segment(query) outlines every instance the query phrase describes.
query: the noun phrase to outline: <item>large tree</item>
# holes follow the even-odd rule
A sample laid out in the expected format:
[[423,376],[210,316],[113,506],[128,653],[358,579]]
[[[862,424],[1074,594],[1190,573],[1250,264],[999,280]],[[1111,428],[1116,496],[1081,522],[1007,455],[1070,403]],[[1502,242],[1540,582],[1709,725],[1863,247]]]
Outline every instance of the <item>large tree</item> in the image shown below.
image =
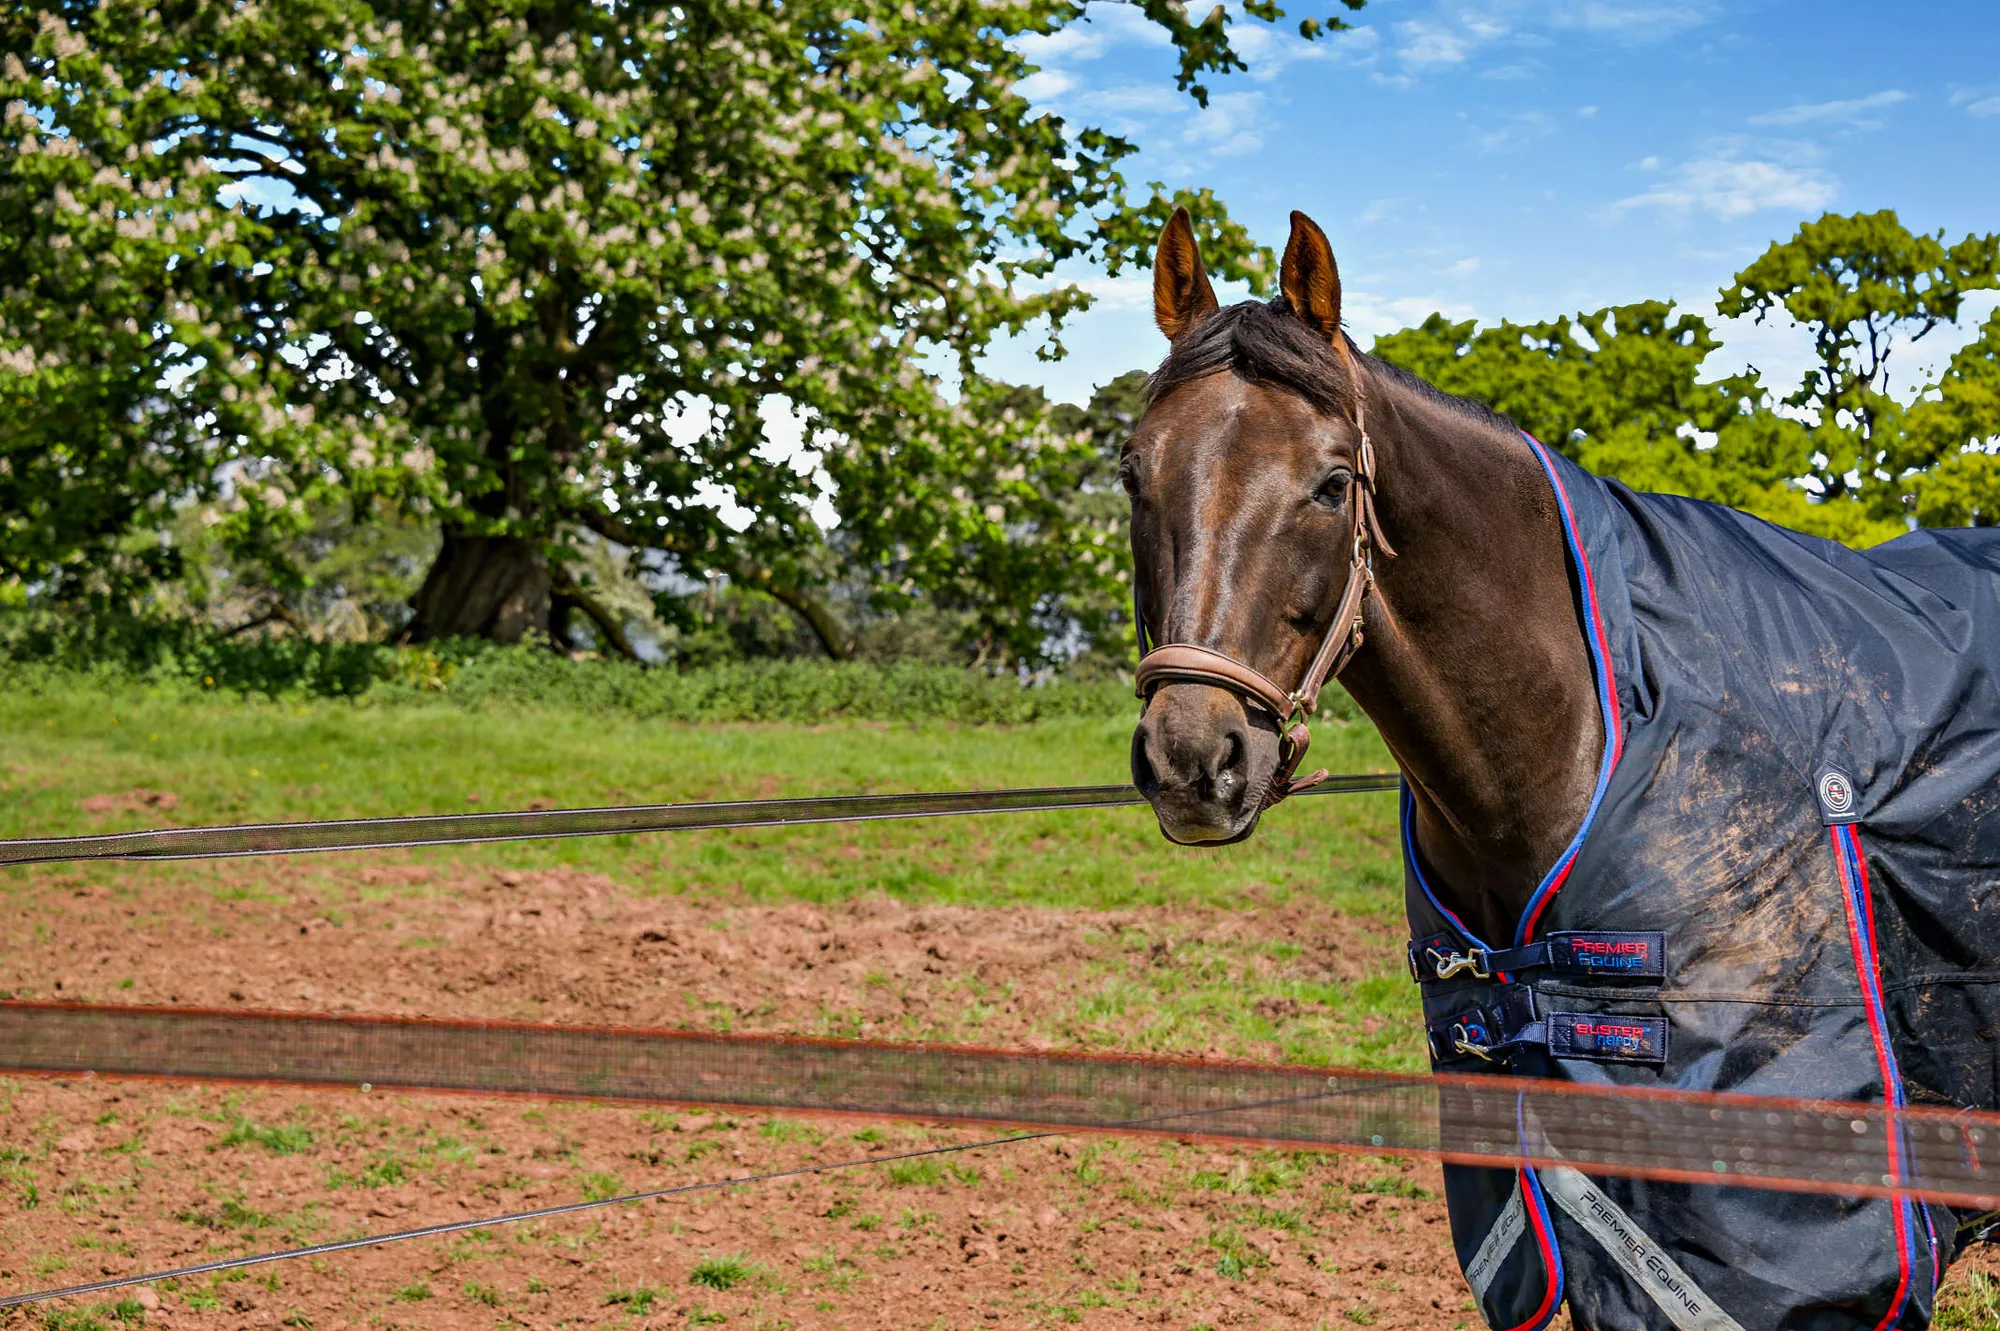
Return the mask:
[[[940,355],[965,372],[992,337],[1062,320],[1087,299],[1052,276],[1066,259],[1123,267],[1177,202],[1193,206],[1213,268],[1261,287],[1268,261],[1205,193],[1134,192],[1119,170],[1131,144],[1034,109],[1013,87],[1032,70],[1014,40],[1084,20],[1077,0],[684,0],[676,5],[503,0],[439,6],[398,0],[246,0],[236,4],[31,0],[0,14],[0,363],[9,373],[0,408],[0,574],[103,588],[154,572],[173,552],[135,561],[129,533],[193,496],[239,551],[275,553],[326,504],[391,505],[441,522],[443,547],[415,599],[410,634],[514,637],[591,598],[569,569],[577,532],[665,555],[692,577],[718,571],[791,604],[837,654],[845,633],[815,592],[830,570],[809,505],[830,488],[843,526],[844,568],[913,589],[982,560],[993,577],[1044,577],[1067,566],[1044,549],[1023,564],[1009,546],[1077,457],[1046,430],[991,429],[979,390],[953,403],[925,367]],[[1200,100],[1204,74],[1238,68],[1221,7],[1194,23],[1171,0],[1141,0],[1180,48],[1180,85]],[[816,451],[785,466],[766,454],[760,412],[775,397],[810,418]],[[717,495],[751,515],[742,531],[722,520]]]

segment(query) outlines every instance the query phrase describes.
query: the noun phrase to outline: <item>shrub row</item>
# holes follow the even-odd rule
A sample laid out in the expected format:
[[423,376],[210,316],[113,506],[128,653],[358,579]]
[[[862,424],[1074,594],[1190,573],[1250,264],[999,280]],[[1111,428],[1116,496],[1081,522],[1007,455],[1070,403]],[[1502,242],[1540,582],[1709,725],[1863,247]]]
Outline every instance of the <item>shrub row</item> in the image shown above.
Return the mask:
[[811,723],[844,719],[1022,724],[1059,716],[1127,715],[1134,705],[1128,687],[1114,680],[1047,678],[1025,681],[947,665],[908,663],[875,665],[803,660],[746,661],[690,669],[648,668],[617,660],[577,660],[539,646],[460,641],[413,647],[315,641],[297,637],[226,638],[179,619],[90,623],[24,613],[0,617],[0,686],[15,691],[96,687],[286,699],[347,698],[368,705],[443,704],[470,708],[540,706],[676,721],[778,721]]
[[[227,638],[185,620],[90,622],[19,612],[0,616],[0,686],[14,691],[95,687],[283,699],[346,698],[368,705],[452,705],[473,708],[537,706],[681,722],[945,721],[980,724],[1025,724],[1058,717],[1123,717],[1136,708],[1127,682],[1108,678],[1041,677],[1027,680],[947,665],[906,662],[883,665],[804,660],[747,661],[684,669],[643,667],[620,660],[578,660],[529,643],[509,646],[466,640],[413,647],[315,641],[298,637]],[[1356,715],[1347,695],[1330,687],[1322,705],[1345,719]]]

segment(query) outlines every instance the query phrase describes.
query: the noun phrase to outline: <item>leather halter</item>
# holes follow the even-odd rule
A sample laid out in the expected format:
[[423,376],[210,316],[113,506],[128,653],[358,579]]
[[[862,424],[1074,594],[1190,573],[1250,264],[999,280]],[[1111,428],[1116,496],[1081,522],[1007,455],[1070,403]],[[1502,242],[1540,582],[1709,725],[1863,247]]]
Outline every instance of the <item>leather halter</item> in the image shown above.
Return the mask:
[[1280,759],[1259,805],[1261,811],[1328,778],[1326,768],[1295,780],[1293,776],[1310,744],[1309,722],[1326,681],[1340,673],[1362,646],[1365,599],[1375,587],[1373,560],[1376,551],[1392,559],[1397,553],[1382,534],[1374,503],[1376,480],[1374,451],[1358,404],[1353,421],[1360,436],[1355,469],[1346,490],[1351,556],[1349,575],[1332,623],[1296,688],[1288,691],[1253,666],[1215,649],[1191,643],[1150,645],[1136,569],[1134,583],[1134,616],[1141,656],[1135,678],[1135,692],[1142,702],[1142,716],[1154,690],[1167,682],[1189,682],[1224,688],[1272,713],[1282,733]]

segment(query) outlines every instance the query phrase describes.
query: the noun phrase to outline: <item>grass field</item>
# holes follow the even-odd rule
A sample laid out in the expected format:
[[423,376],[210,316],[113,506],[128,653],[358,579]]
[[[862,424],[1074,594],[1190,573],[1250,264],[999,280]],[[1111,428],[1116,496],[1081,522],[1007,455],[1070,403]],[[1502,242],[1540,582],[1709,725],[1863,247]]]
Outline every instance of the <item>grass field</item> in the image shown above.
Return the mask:
[[[1392,795],[1291,801],[1245,846],[1194,852],[1165,844],[1144,808],[154,865],[47,866],[0,871],[0,996],[490,1016],[1209,1054],[1406,1069],[1422,1066],[1415,991],[1400,970],[1401,908]],[[882,1170],[172,1285],[76,1308],[0,1315],[0,1326],[78,1331],[160,1322],[176,1327],[871,1326],[1469,1327],[1477,1324],[1449,1258],[1435,1169],[1392,1162],[1080,1139]],[[0,696],[0,838],[228,822],[1123,781],[1131,719],[1063,719],[1010,728],[918,723],[680,725],[597,711],[259,702],[92,689]],[[0,1084],[0,1289],[28,1288],[302,1240],[357,1234],[755,1169],[968,1136],[961,1130],[396,1095],[24,1080]],[[1992,1261],[1958,1269],[1936,1324],[1952,1329],[1996,1326]],[[1337,771],[1384,771],[1388,758],[1370,729],[1323,724],[1312,757]]]
[[[1409,1068],[1418,1066],[1414,993],[1396,971],[1401,892],[1393,839],[1393,795],[1298,799],[1275,813],[1249,845],[1197,852],[1166,844],[1143,808],[755,831],[684,833],[312,858],[279,866],[106,865],[7,871],[0,880],[9,896],[100,890],[137,906],[204,887],[219,907],[247,895],[434,896],[452,886],[356,884],[357,868],[391,862],[441,874],[570,872],[605,875],[632,898],[723,908],[886,900],[906,907],[1015,908],[1090,913],[1157,909],[1234,913],[1253,907],[1290,920],[1315,920],[1370,954],[1347,956],[1337,976],[1287,966],[1300,944],[1289,937],[1180,940],[1182,966],[1137,965],[1160,940],[1140,931],[1085,969],[1096,972],[1054,1024],[1075,1033],[1140,1037],[1141,1045]],[[471,713],[454,708],[190,701],[97,692],[0,699],[0,837],[228,822],[826,794],[1109,782],[1124,779],[1130,719],[1061,720],[1014,728],[895,724],[677,726],[567,712]],[[1312,756],[1337,771],[1385,770],[1388,758],[1370,729],[1355,724],[1323,726]],[[54,991],[17,971],[7,987],[23,996]],[[978,1033],[935,1024],[906,1032],[937,1037]],[[171,794],[171,811],[147,804],[145,791]]]
[[[155,702],[144,695],[72,694],[0,699],[0,835],[11,837],[75,830],[112,831],[152,825],[147,809],[82,816],[80,802],[93,794],[150,788],[174,792],[176,824],[391,815],[587,805],[1126,781],[1131,720],[1061,720],[1014,728],[913,724],[679,726],[559,712],[473,713],[442,707],[359,708],[339,703]],[[855,893],[882,892],[910,901],[1037,905],[1089,909],[1167,902],[1236,903],[1247,888],[1287,898],[1303,892],[1339,911],[1376,914],[1401,910],[1385,796],[1301,799],[1271,818],[1252,844],[1219,851],[1186,851],[1162,841],[1145,810],[1093,811],[831,829],[582,840],[445,852],[519,867],[576,866],[631,876],[634,886],[657,891],[727,890],[761,900],[837,901]],[[1390,771],[1387,753],[1365,724],[1322,726],[1312,759],[1337,771]]]

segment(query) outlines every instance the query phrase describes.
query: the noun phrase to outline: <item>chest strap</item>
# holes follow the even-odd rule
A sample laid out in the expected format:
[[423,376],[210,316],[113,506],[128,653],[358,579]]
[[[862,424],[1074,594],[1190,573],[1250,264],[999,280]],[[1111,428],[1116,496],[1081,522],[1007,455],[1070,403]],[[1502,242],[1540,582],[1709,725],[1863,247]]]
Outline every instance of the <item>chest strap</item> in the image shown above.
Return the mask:
[[1551,1058],[1657,1066],[1667,1063],[1669,1024],[1666,1018],[1555,1011],[1539,1016],[1534,992],[1526,985],[1501,985],[1488,992],[1487,1000],[1429,1024],[1427,1031],[1430,1054],[1437,1064],[1475,1059],[1494,1064],[1508,1064],[1516,1055],[1533,1049]]
[[1535,970],[1576,977],[1662,981],[1667,973],[1663,931],[1566,931],[1552,933],[1542,940],[1515,948],[1499,949],[1466,948],[1451,934],[1441,933],[1407,944],[1411,977],[1420,983],[1453,979],[1461,975],[1488,980],[1498,975]]

